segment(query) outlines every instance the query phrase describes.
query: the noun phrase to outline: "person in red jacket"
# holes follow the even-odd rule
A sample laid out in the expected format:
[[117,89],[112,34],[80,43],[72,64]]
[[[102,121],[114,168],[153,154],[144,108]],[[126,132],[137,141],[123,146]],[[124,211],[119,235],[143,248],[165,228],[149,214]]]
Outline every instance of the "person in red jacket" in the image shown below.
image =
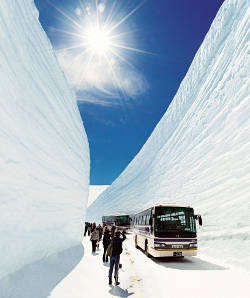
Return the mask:
[[120,254],[121,254],[123,250],[122,246],[122,242],[126,239],[124,232],[122,232],[122,238],[120,238],[121,233],[118,230],[116,233],[115,231],[115,236],[113,239],[113,248],[112,255],[110,258],[109,280],[109,284],[112,284],[112,278],[113,268],[115,265],[114,279],[115,277],[115,284],[117,285],[121,284],[118,281],[118,269],[120,258]]

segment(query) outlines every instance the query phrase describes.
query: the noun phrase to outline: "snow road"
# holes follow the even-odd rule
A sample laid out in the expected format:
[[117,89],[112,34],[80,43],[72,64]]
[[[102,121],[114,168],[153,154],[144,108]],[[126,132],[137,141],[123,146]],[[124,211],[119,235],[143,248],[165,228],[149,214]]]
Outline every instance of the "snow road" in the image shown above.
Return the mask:
[[102,246],[95,254],[91,254],[91,243],[88,236],[84,237],[83,241],[84,249],[84,254],[82,259],[74,269],[54,288],[49,297],[56,298],[104,297],[134,297],[139,298],[156,297],[160,298],[173,297],[177,298],[182,297],[190,298],[195,296],[206,298],[216,297],[245,298],[250,298],[250,277],[249,273],[235,268],[231,268],[224,265],[219,260],[212,260],[198,254],[198,257],[172,258],[147,258],[141,249],[136,249],[134,246],[132,233],[128,233],[123,245],[124,249],[121,258],[122,267],[119,271],[120,286],[108,285],[108,277],[109,263],[103,263],[102,258],[103,250]]

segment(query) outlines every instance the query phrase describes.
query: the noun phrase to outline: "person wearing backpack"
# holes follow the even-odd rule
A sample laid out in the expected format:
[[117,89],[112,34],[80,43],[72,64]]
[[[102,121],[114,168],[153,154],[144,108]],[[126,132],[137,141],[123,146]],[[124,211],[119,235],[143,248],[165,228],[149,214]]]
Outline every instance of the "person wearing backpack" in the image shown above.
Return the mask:
[[103,256],[103,262],[106,262],[104,261],[108,262],[108,255],[106,253],[108,246],[111,241],[111,237],[110,233],[108,229],[106,229],[104,233],[103,240],[102,239],[104,249]]
[[118,282],[118,269],[120,258],[120,254],[121,254],[123,250],[122,246],[122,242],[126,239],[124,232],[122,232],[122,238],[120,238],[121,233],[119,232],[121,231],[117,231],[116,233],[115,231],[115,236],[112,240],[113,242],[113,246],[112,255],[110,258],[109,280],[109,284],[112,284],[112,278],[113,268],[115,265],[114,279],[115,277],[115,284],[119,286],[120,282]]

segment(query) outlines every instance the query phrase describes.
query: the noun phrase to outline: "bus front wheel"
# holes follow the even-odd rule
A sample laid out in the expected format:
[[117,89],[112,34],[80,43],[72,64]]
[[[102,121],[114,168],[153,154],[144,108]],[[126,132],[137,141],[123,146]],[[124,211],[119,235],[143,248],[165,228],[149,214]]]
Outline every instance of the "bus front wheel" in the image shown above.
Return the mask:
[[135,248],[138,249],[139,247],[137,244],[137,235],[135,238]]
[[148,251],[148,244],[146,241],[145,246],[145,254],[149,259],[151,256]]

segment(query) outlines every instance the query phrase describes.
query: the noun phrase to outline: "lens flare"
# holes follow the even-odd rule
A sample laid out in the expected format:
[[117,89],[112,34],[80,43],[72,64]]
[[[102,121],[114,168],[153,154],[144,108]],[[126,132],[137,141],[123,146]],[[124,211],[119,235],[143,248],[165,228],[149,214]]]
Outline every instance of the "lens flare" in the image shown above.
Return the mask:
[[88,6],[85,8],[88,15],[91,15],[91,11],[90,13],[91,8]]
[[81,9],[77,8],[76,7],[75,11],[78,16],[80,16],[82,13]]
[[110,60],[110,64],[113,65],[116,63],[115,59],[111,58]]
[[105,4],[103,2],[99,1],[97,6],[99,13],[103,13],[105,9]]

